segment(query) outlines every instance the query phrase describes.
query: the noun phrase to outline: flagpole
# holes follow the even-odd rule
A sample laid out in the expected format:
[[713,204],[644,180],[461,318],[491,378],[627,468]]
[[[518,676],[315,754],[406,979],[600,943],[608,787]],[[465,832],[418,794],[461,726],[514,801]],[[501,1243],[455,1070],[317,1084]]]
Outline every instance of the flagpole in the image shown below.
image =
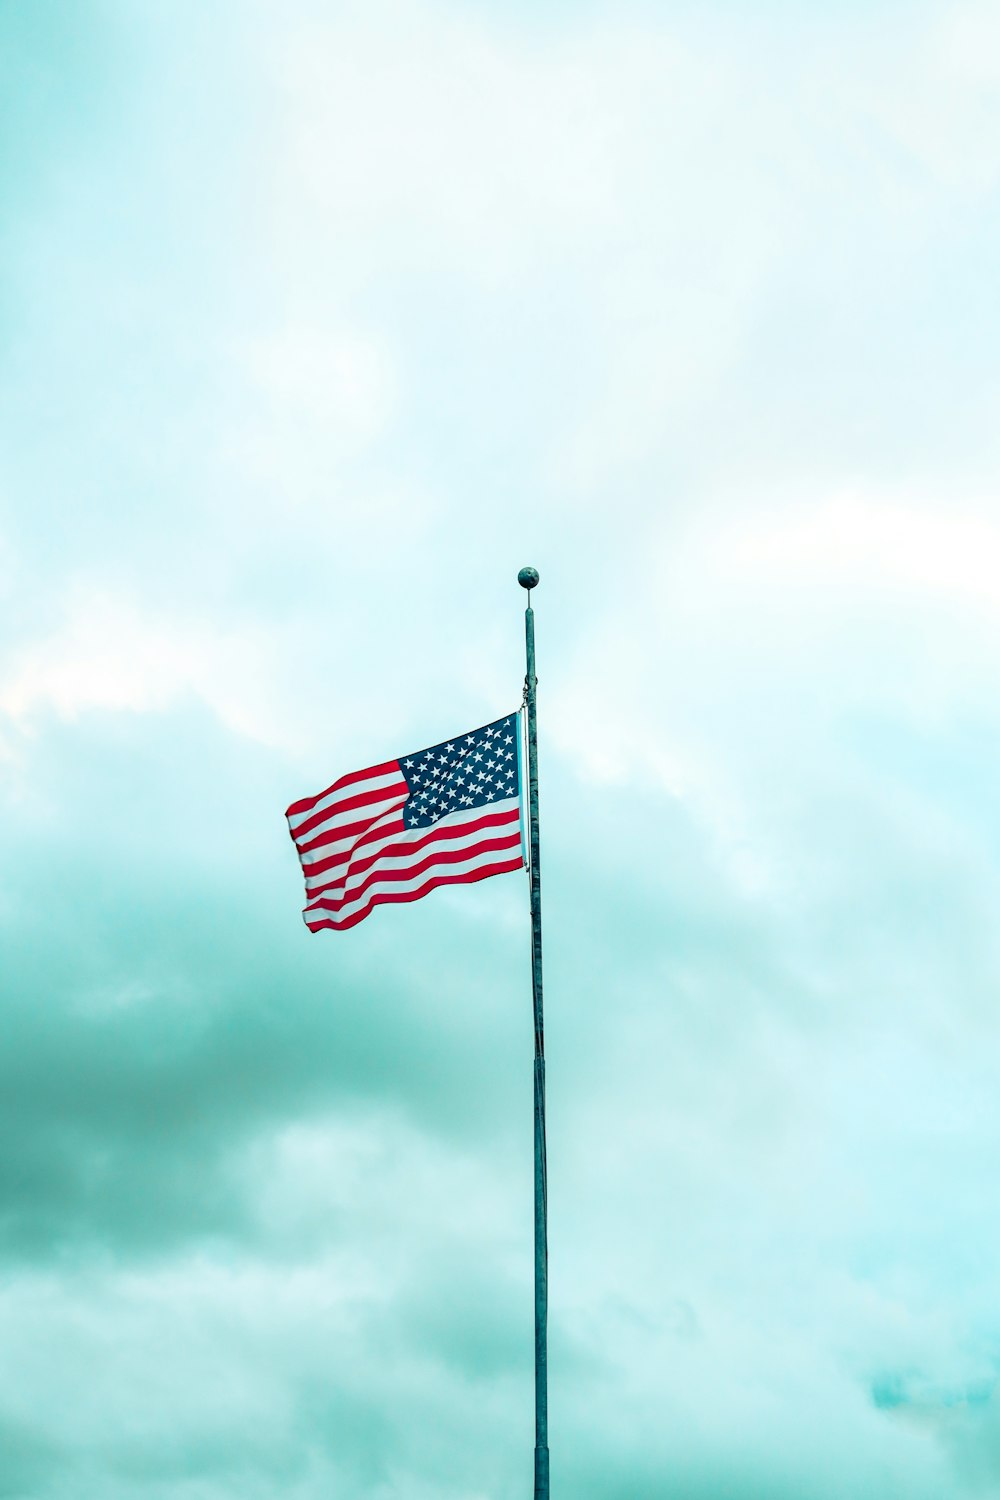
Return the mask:
[[538,584],[540,574],[532,567],[521,568],[517,581],[529,592],[525,615],[526,663],[525,695],[527,721],[529,810],[530,887],[532,979],[534,1027],[534,1292],[535,1314],[535,1413],[534,1500],[549,1500],[549,1463],[547,1395],[547,1313],[548,1289],[547,1238],[547,1175],[540,871],[534,618],[530,590]]

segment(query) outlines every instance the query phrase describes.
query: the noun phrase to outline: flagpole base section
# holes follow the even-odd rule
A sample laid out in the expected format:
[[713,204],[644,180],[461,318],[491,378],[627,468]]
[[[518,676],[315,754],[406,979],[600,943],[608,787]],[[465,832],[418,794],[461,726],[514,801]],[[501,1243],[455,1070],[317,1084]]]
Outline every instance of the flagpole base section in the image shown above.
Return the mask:
[[549,1500],[549,1446],[535,1447],[534,1500]]

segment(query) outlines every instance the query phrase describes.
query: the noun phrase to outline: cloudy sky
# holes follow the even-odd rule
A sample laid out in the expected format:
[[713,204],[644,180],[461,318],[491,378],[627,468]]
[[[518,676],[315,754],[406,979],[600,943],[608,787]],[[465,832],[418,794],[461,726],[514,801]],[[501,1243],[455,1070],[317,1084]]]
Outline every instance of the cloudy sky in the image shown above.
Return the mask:
[[308,935],[284,806],[349,771],[487,721],[517,705],[523,671],[520,565],[537,565],[551,1185],[551,1436],[554,1494],[579,1500],[975,1500],[1000,1490],[1000,758],[1000,294],[1000,15],[991,0],[617,1],[364,0],[0,0],[0,1424],[0,1497],[15,1500],[516,1500],[531,1481],[531,1033],[525,877],[514,874],[375,913],[351,933]]

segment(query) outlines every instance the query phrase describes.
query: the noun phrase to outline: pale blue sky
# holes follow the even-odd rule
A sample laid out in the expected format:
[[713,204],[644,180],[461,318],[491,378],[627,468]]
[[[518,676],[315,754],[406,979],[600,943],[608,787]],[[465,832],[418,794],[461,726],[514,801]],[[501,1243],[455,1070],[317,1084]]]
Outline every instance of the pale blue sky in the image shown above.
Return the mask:
[[993,4],[647,5],[0,3],[0,605],[0,943],[5,1042],[0,1058],[0,1495],[27,1500],[515,1500],[531,1473],[530,1022],[525,889],[513,875],[378,913],[349,934],[308,936],[283,807],[345,771],[475,725],[517,704],[523,672],[519,565],[537,565],[551,1171],[551,1432],[554,1492],[584,1500],[975,1500],[1000,1488],[997,1012],[1000,348],[1000,19]]

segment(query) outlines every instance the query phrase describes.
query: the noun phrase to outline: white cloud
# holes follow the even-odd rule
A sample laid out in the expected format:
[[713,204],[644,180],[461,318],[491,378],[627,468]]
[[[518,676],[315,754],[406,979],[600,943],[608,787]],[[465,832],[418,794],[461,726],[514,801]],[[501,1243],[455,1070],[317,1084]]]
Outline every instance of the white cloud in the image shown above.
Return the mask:
[[124,599],[75,587],[69,595],[65,623],[52,634],[11,651],[0,678],[0,708],[24,729],[39,715],[51,712],[69,721],[94,708],[122,712],[160,711],[187,694],[197,695],[235,731],[269,743],[281,742],[271,698],[275,669],[275,648],[272,634],[260,625],[227,626],[216,621],[179,620],[157,616]]
[[949,735],[956,724],[997,723],[996,707],[982,685],[1000,670],[1000,612],[994,583],[1000,563],[1000,517],[992,501],[908,494],[869,486],[825,494],[777,500],[761,495],[714,505],[682,527],[666,525],[613,613],[585,636],[546,711],[545,731],[586,779],[613,785],[632,781],[681,800],[703,824],[732,879],[748,893],[777,892],[800,880],[803,830],[828,806],[851,807],[858,840],[874,836],[880,816],[896,820],[898,837],[908,824],[939,840],[939,851],[964,839],[970,860],[979,835],[969,811],[934,798],[885,766],[881,729],[892,725],[903,739],[937,736],[945,783]]
[[1000,176],[1000,140],[994,125],[1000,102],[1000,26],[995,6],[980,0],[940,7],[916,43],[903,44],[903,63],[879,94],[872,90],[869,101],[872,112],[944,184],[969,197],[992,189]]
[[385,437],[394,402],[394,375],[386,349],[369,336],[287,325],[240,342],[232,349],[227,384],[242,392],[246,413],[224,418],[218,446],[223,464],[234,472],[236,486],[252,487],[244,504],[252,517],[261,487],[273,494],[276,504],[293,515],[307,499],[317,511],[317,500],[333,510],[339,525],[349,525],[349,506],[330,506],[342,464]]

